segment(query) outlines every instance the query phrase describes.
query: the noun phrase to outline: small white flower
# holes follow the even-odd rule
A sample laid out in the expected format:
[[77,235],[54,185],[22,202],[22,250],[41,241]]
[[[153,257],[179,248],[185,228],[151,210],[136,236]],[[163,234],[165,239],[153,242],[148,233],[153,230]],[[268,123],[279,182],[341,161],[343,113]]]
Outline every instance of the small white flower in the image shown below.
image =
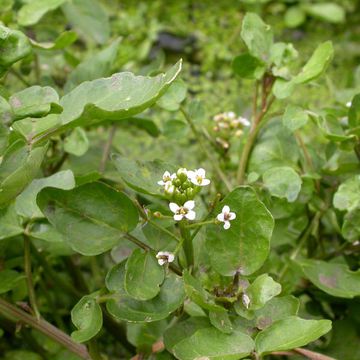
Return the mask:
[[170,172],[166,171],[165,171],[163,175],[162,180],[158,181],[157,184],[163,186],[164,186],[168,183],[172,181],[176,176],[175,174],[170,174]]
[[243,117],[239,117],[238,119],[239,123],[240,123],[244,126],[249,127],[251,124],[249,120]]
[[164,189],[166,193],[171,195],[172,194],[173,194],[175,190],[175,186],[173,185],[171,181],[169,181],[165,183]]
[[200,168],[194,171],[188,171],[188,176],[191,182],[196,185],[199,186],[206,186],[210,184],[210,180],[205,178],[206,173],[204,169],[202,168]]
[[242,302],[246,309],[248,309],[250,304],[250,299],[248,295],[244,293],[243,292],[242,298]]
[[157,253],[156,257],[158,260],[159,265],[161,265],[161,266],[167,263],[170,263],[174,261],[175,257],[173,253],[165,251],[161,251]]
[[195,203],[193,200],[189,200],[182,206],[180,206],[175,203],[171,202],[169,205],[170,210],[174,213],[173,217],[175,221],[179,221],[183,219],[184,217],[190,220],[194,220],[196,216],[195,210],[194,212],[193,209],[195,207]]
[[234,119],[235,119],[236,115],[233,111],[230,111],[226,113],[227,118],[231,120]]
[[351,107],[352,105],[352,101],[348,101],[346,104],[346,107]]
[[230,221],[235,219],[236,218],[236,214],[235,213],[230,211],[230,209],[228,205],[225,205],[223,208],[221,213],[217,215],[217,220],[221,222],[224,222],[223,228],[226,230],[230,228]]

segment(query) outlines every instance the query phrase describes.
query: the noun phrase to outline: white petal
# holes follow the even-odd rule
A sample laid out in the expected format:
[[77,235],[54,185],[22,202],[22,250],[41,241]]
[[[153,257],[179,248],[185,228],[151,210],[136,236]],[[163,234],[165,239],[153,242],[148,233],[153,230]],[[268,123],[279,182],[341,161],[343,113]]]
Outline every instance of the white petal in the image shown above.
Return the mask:
[[169,207],[172,212],[175,213],[179,210],[180,207],[175,203],[171,202],[170,204],[169,202]]
[[191,210],[185,215],[186,218],[190,220],[194,220],[196,216],[196,215],[195,211]]
[[162,186],[166,184],[163,182],[165,181],[161,180],[157,182],[157,184]]
[[196,177],[196,172],[191,170],[189,170],[188,172],[187,170],[187,175],[189,179],[192,179]]
[[222,210],[222,213],[229,213],[230,211],[230,209],[228,205],[225,205]]
[[225,221],[224,224],[223,228],[226,230],[230,228],[231,225],[229,221]]
[[170,175],[171,180],[172,179],[175,179],[177,177],[176,173],[174,173]]
[[236,218],[236,214],[234,212],[230,212],[229,215],[228,219],[230,220],[234,220]]
[[165,253],[167,252],[160,251],[156,254],[156,258],[159,258],[167,254]]
[[202,168],[199,168],[197,171],[198,176],[203,177],[201,178],[205,178],[206,171]]
[[175,214],[173,217],[175,221],[181,221],[182,220],[184,215],[182,214]]
[[173,262],[175,258],[174,254],[170,253],[168,255],[168,261],[169,263]]
[[190,200],[186,202],[185,203],[183,207],[189,210],[192,210],[195,206],[195,202],[192,200]]
[[222,222],[226,221],[224,219],[224,215],[225,214],[221,213],[217,215],[217,220]]
[[166,262],[166,260],[164,259],[158,259],[159,266],[160,264],[161,266],[165,264]]
[[163,175],[163,178],[166,179],[170,177],[170,175],[169,171],[165,171]]
[[194,177],[189,177],[189,180],[195,185],[199,186],[199,184],[196,178],[196,176],[192,176]]
[[208,179],[203,179],[202,182],[201,186],[206,186],[210,184],[210,180]]

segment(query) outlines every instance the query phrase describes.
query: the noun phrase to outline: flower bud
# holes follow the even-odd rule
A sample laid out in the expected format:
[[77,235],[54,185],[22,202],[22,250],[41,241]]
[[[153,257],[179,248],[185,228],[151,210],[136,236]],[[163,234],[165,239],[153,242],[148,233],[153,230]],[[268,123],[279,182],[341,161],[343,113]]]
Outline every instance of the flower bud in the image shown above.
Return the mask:
[[178,178],[181,182],[181,183],[185,182],[188,178],[187,173],[187,169],[185,168],[179,168],[177,172],[177,176]]

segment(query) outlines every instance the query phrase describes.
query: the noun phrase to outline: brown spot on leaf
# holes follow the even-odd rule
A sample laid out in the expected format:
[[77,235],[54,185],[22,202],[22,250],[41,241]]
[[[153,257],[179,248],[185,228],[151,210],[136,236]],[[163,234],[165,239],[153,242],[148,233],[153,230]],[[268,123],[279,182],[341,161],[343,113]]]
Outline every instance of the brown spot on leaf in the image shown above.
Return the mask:
[[337,278],[334,276],[329,276],[321,274],[319,276],[319,281],[324,285],[331,288],[335,288],[337,285]]

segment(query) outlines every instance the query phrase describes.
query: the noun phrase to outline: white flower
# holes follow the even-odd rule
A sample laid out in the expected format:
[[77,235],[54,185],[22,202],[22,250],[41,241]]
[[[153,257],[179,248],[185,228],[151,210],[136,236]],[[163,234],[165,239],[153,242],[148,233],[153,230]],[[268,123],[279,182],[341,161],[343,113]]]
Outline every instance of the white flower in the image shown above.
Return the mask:
[[239,117],[238,119],[239,123],[243,124],[242,125],[247,127],[251,125],[250,121],[247,119],[243,117]]
[[165,251],[161,251],[157,253],[156,257],[158,260],[159,265],[161,265],[161,266],[167,263],[170,263],[174,261],[175,257],[173,253]]
[[233,120],[231,119],[235,119],[236,115],[233,111],[228,111],[230,112],[225,113],[228,119]]
[[228,205],[225,205],[223,208],[221,213],[217,215],[217,220],[221,222],[224,222],[223,228],[226,230],[230,228],[230,221],[235,219],[236,218],[236,214],[234,212],[230,212],[230,209]]
[[205,178],[205,174],[206,174],[205,170],[202,168],[200,168],[194,171],[188,171],[188,176],[191,182],[196,185],[199,186],[206,186],[210,184],[210,180]]
[[164,189],[166,193],[171,195],[172,194],[173,194],[175,190],[175,186],[173,185],[171,181],[169,181],[165,183]]
[[161,180],[157,182],[159,186],[160,185],[163,186],[172,181],[176,176],[175,174],[171,174],[167,171],[165,171],[163,175],[162,180]]
[[250,304],[250,299],[248,295],[244,293],[243,292],[242,298],[242,302],[246,309],[248,309]]
[[175,203],[171,202],[169,205],[170,210],[174,213],[173,217],[175,221],[179,221],[183,219],[184,217],[190,220],[194,220],[196,215],[195,211],[191,210],[195,207],[195,202],[192,200],[185,202],[184,206],[180,206]]
[[351,107],[352,105],[352,101],[348,101],[346,104],[346,107]]

